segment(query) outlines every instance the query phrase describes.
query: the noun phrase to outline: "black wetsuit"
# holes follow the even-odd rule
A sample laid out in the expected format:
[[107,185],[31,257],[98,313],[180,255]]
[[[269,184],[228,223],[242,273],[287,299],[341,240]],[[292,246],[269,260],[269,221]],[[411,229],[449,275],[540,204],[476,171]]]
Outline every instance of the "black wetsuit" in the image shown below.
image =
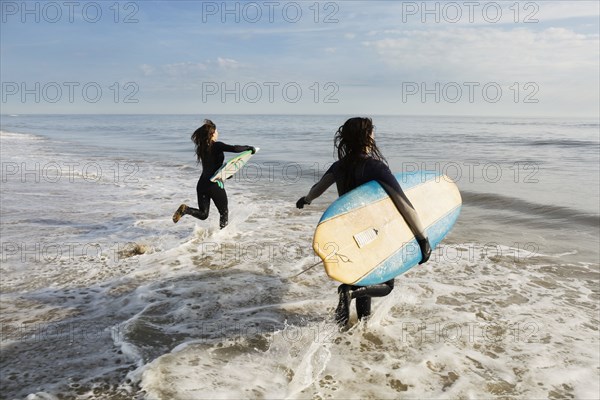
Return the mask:
[[[387,165],[383,162],[369,157],[364,156],[361,162],[353,167],[353,173],[346,174],[348,168],[340,161],[335,162],[326,172],[319,182],[311,188],[309,195],[304,198],[308,204],[314,199],[319,196],[335,182],[340,196],[363,184],[373,180],[378,181],[391,196],[404,217],[410,222],[416,235],[420,236],[424,235],[420,222],[412,205],[403,192],[399,184]],[[340,304],[336,313],[336,318],[342,325],[348,321],[348,306],[351,298],[356,298],[356,306],[358,317],[362,318],[369,315],[371,310],[371,297],[382,297],[388,295],[394,287],[394,278],[383,283],[369,286],[354,286],[343,284],[339,287],[340,297]]]
[[354,174],[349,174],[349,179],[346,178],[346,172],[341,161],[336,161],[327,171],[324,176],[332,173],[335,180],[339,196],[341,196],[359,186],[370,181],[375,180],[385,183],[398,192],[402,191],[398,182],[387,165],[383,162],[369,157],[364,157],[362,162],[354,168]]
[[203,170],[196,187],[199,208],[197,209],[188,206],[185,212],[204,221],[209,216],[210,200],[212,199],[220,214],[221,218],[221,225],[226,224],[228,217],[228,201],[225,189],[220,188],[217,183],[209,181],[211,178],[223,164],[224,160],[224,152],[228,152],[239,153],[244,151],[253,149],[253,146],[229,145],[222,142],[214,142],[211,147],[209,155],[202,159],[202,164]]

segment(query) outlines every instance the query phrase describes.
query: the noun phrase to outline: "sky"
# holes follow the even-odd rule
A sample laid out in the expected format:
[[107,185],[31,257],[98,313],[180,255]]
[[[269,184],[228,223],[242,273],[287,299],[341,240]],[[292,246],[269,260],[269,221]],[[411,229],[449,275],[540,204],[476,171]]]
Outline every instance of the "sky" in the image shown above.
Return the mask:
[[600,1],[252,1],[1,1],[0,43],[1,114],[45,113],[50,114],[92,113],[145,114],[335,114],[394,115],[462,115],[539,117],[599,117],[600,104]]

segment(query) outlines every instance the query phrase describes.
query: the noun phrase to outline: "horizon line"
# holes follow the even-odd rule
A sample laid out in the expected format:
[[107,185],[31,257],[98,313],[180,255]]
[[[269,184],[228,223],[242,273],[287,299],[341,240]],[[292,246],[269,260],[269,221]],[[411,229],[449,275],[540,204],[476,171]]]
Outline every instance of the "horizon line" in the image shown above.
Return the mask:
[[[381,114],[359,113],[322,114],[300,113],[296,114],[282,113],[209,113],[204,114],[207,115],[230,116],[331,116],[335,117],[339,116],[346,117],[351,115],[356,116],[391,117],[446,117],[469,118],[513,118],[558,119],[573,118],[592,119],[596,119],[600,120],[600,115],[588,116],[559,116],[537,115],[488,115],[466,114]],[[0,117],[37,116],[180,116],[200,116],[203,114],[197,113],[0,113]]]

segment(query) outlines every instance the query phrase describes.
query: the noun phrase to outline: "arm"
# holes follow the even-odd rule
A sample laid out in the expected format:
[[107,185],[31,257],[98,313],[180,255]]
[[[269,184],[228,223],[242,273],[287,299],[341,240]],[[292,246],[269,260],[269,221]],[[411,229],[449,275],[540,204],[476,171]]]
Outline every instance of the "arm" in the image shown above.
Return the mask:
[[222,142],[215,142],[214,145],[216,148],[216,150],[226,152],[240,153],[244,151],[251,150],[255,153],[255,149],[253,146],[241,145],[229,145]]
[[387,183],[383,181],[378,181],[392,200],[394,204],[409,226],[411,230],[417,239],[421,239],[426,238],[426,232],[416,211],[398,184],[398,190],[392,187]]
[[401,189],[398,191],[383,181],[378,181],[390,197],[398,210],[407,223],[416,238],[422,254],[422,258],[419,264],[422,264],[429,260],[432,250],[424,228],[416,211]]
[[296,204],[297,208],[302,209],[305,204],[309,204],[315,199],[321,195],[335,182],[335,178],[333,173],[330,168],[316,184],[312,186],[307,196],[302,197]]
[[309,204],[315,199],[322,195],[334,182],[335,184],[335,178],[333,173],[330,172],[323,175],[319,182],[312,186],[308,194],[305,198],[306,202]]
[[399,212],[405,220],[418,242],[422,255],[421,264],[427,261],[431,254],[431,247],[424,227],[420,219],[418,214],[411,203],[402,190],[400,186],[387,165],[377,168],[376,179],[390,197]]
[[388,166],[378,161],[374,166],[372,163],[372,179],[377,181],[383,188],[393,201],[395,206],[407,222],[413,233],[419,240],[426,237],[425,230],[416,211],[411,203],[404,193]]

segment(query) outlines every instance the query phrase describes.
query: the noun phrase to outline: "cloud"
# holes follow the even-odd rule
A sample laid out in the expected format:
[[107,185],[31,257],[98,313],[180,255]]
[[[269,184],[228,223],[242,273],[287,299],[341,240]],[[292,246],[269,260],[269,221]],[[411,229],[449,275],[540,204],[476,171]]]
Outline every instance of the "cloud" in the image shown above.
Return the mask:
[[172,63],[156,66],[145,64],[140,65],[139,68],[146,77],[152,76],[156,78],[162,76],[177,79],[177,78],[186,79],[202,77],[214,76],[228,70],[237,70],[245,65],[234,59],[218,57],[217,59],[209,60],[202,62],[191,62],[191,61]]
[[231,69],[236,69],[241,67],[241,64],[237,61],[233,59],[217,57],[217,63],[220,68]]
[[[589,2],[583,1],[578,1],[575,7],[573,2],[557,2],[549,1],[539,4],[539,14],[535,17],[541,21],[559,20],[568,18],[587,17],[596,17],[600,16],[600,3],[593,1]],[[534,9],[530,6],[526,11],[530,12]]]
[[212,59],[208,59],[200,62],[196,61],[188,61],[176,62],[159,65],[142,64],[138,67],[142,74],[143,78],[139,78],[143,83],[144,88],[148,90],[171,92],[178,91],[182,92],[187,91],[196,91],[201,90],[203,83],[210,82],[233,82],[238,81],[242,82],[256,80],[251,77],[245,76],[252,73],[252,67],[232,58],[217,57]]
[[180,63],[167,64],[162,67],[162,69],[167,75],[175,77],[182,76],[186,76],[195,75],[203,72],[207,70],[207,66],[202,63],[182,62]]
[[140,67],[144,76],[149,76],[153,74],[155,70],[151,65],[146,64],[142,64]]
[[397,32],[389,37],[363,42],[364,47],[373,49],[384,63],[395,71],[418,72],[455,79],[477,80],[481,79],[498,80],[549,78],[561,79],[590,74],[597,71],[600,44],[597,35],[583,35],[564,28],[551,28],[537,32],[521,29],[505,30],[498,28],[466,28],[455,27],[447,29],[429,30],[416,30]]

